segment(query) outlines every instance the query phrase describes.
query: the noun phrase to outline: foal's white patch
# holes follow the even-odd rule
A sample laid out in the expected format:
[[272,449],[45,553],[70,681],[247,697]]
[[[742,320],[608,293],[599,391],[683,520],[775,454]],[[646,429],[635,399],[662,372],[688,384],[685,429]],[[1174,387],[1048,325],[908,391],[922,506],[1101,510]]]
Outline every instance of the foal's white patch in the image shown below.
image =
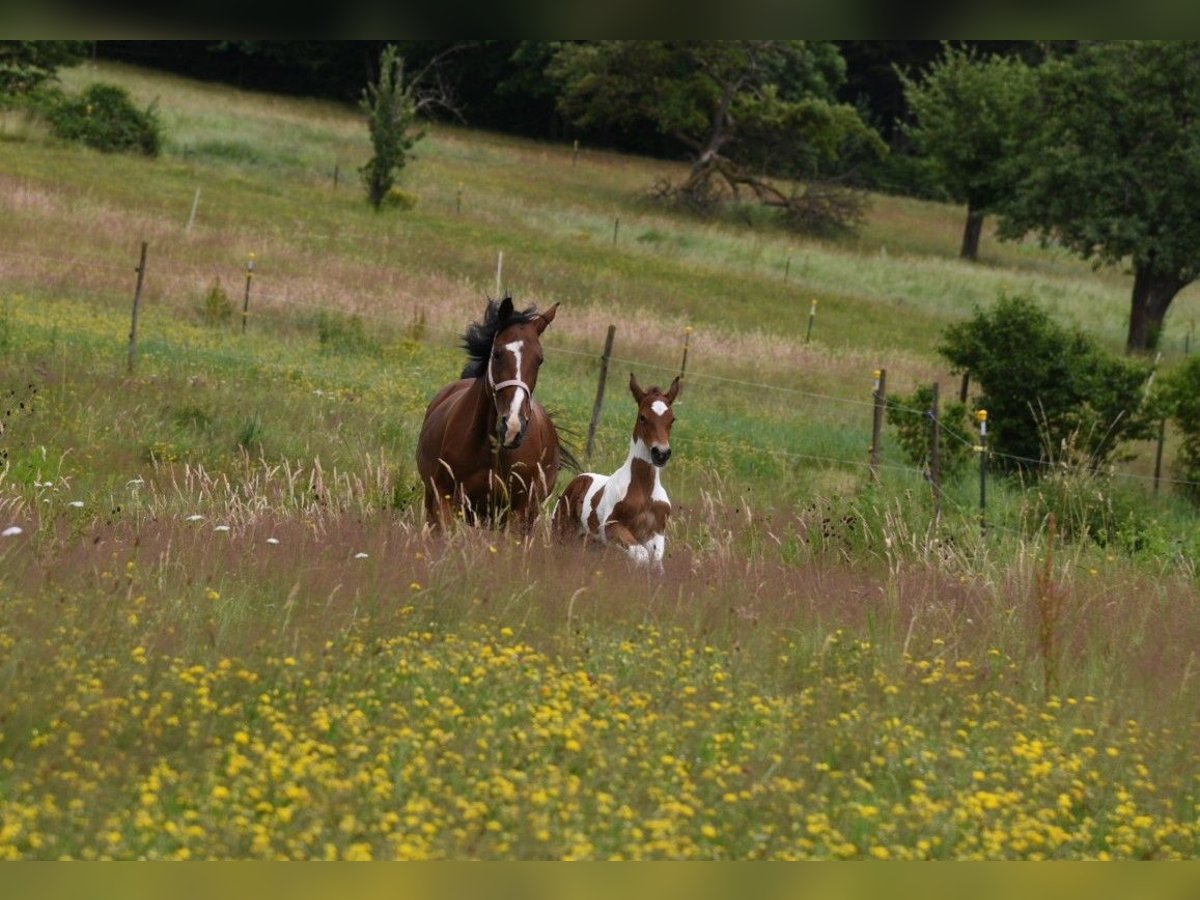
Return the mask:
[[651,410],[659,416],[665,415],[669,408],[668,404],[661,400],[656,400],[651,405]]

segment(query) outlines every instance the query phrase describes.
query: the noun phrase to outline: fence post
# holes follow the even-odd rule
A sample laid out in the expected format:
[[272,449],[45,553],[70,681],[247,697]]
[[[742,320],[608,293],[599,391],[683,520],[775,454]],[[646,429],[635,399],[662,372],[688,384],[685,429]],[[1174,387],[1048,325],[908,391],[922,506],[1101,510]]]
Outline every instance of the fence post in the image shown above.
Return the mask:
[[141,245],[139,263],[136,269],[137,275],[136,285],[132,308],[131,327],[127,367],[130,374],[134,373],[137,353],[137,335],[141,296],[146,266],[147,242],[143,241]]
[[333,192],[337,190],[339,184],[340,170],[340,160],[335,160],[335,167],[333,171]]
[[966,403],[968,393],[970,378],[969,370],[963,372],[962,377],[959,395],[959,399],[960,403]]
[[690,342],[690,338],[693,332],[693,326],[687,326],[685,330],[679,378],[682,380],[685,376],[688,353]]
[[615,217],[614,222],[613,237],[612,240],[613,246],[616,246],[618,238],[619,224],[619,217]]
[[878,469],[880,460],[882,429],[886,399],[886,369],[881,368],[874,371],[872,442],[870,449],[870,472],[873,480],[878,481],[879,477]]
[[986,409],[979,409],[976,414],[980,430],[980,443],[979,447],[980,457],[980,522],[981,534],[986,535],[987,528],[986,515],[987,482],[988,468],[987,424],[988,416]]
[[932,386],[931,409],[930,408],[931,427],[930,477],[933,491],[934,507],[934,519],[935,525],[940,522],[941,504],[941,472],[939,390],[939,384],[935,381]]
[[185,231],[190,233],[194,222],[202,189],[198,186],[194,194],[194,198],[189,217]]
[[875,388],[871,395],[875,397],[875,407],[871,414],[871,454],[870,461],[872,482],[880,480],[880,452],[882,448],[883,424],[883,405],[886,401],[888,389],[888,371],[884,368],[875,368]]
[[1162,463],[1165,439],[1165,434],[1166,416],[1160,419],[1157,439],[1154,474],[1153,487],[1154,493],[1158,494],[1159,490],[1162,468]]
[[790,256],[787,256],[785,263],[785,270],[783,278],[785,284],[788,280],[790,269]]
[[599,423],[602,407],[607,375],[615,334],[615,326],[610,324],[607,331],[604,349],[601,359],[597,391],[587,438],[586,454],[590,462],[594,449],[595,435]]
[[818,301],[815,297],[811,303],[810,312],[805,339],[805,343],[808,343],[810,339],[817,308]]
[[248,259],[246,273],[246,278],[242,319],[242,333],[245,334],[247,326],[248,310],[250,299],[250,294],[253,275],[255,264],[255,253],[250,253]]
[[501,296],[503,262],[503,252],[502,250],[498,252],[498,257],[496,275],[496,291],[495,295],[498,300]]
[[578,139],[573,140],[572,163],[572,168],[576,167],[579,150],[579,143]]

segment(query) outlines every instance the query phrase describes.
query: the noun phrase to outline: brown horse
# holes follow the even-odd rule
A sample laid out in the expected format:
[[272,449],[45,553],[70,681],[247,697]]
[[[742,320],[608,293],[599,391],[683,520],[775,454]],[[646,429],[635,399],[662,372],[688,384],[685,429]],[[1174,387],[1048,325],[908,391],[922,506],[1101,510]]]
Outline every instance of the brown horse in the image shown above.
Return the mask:
[[611,475],[584,473],[577,476],[568,484],[555,510],[554,523],[556,531],[564,537],[574,534],[621,547],[639,564],[649,563],[661,571],[665,547],[665,533],[671,505],[658,475],[671,456],[670,435],[674,420],[673,403],[680,393],[681,381],[677,376],[664,394],[656,386],[644,391],[631,372],[630,389],[638,405],[638,416],[634,426],[629,452],[623,465]]
[[469,360],[459,380],[441,389],[428,406],[417,446],[417,468],[424,485],[427,523],[435,529],[445,526],[458,508],[469,523],[503,524],[511,518],[528,531],[543,501],[552,493],[565,451],[561,446],[553,421],[533,395],[543,357],[540,336],[555,317],[558,303],[541,313],[534,307],[516,312],[510,295],[499,301],[489,299],[481,322],[471,324],[462,339]]

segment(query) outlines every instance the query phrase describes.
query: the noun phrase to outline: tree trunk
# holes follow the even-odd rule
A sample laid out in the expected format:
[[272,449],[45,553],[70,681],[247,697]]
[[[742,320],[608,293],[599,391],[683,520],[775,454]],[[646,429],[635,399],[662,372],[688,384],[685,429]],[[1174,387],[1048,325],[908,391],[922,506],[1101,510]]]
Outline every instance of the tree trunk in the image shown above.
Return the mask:
[[1174,275],[1158,273],[1151,270],[1144,264],[1138,263],[1135,272],[1129,326],[1126,349],[1127,353],[1148,352],[1157,348],[1166,312],[1177,293],[1191,281]]
[[968,203],[968,212],[963,234],[960,257],[972,261],[976,261],[978,257],[978,249],[985,213],[972,208]]

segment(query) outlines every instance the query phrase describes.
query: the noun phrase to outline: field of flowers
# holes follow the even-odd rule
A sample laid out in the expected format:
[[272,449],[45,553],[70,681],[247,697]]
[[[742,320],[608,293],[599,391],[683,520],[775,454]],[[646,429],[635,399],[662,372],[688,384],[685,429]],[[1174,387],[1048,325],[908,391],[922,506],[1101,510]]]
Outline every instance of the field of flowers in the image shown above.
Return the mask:
[[[212,559],[189,566],[183,531],[142,552],[109,533],[113,551],[73,550],[62,559],[75,574],[48,576],[29,565],[0,608],[0,859],[1175,859],[1195,857],[1200,830],[1200,743],[1196,735],[1123,715],[1101,696],[1036,696],[1028,661],[996,647],[919,632],[901,655],[850,626],[804,635],[783,627],[764,632],[700,627],[679,612],[635,613],[637,603],[606,610],[618,597],[652,590],[640,574],[598,569],[595,554],[560,565],[547,556],[528,587],[503,577],[537,550],[477,540],[443,549],[417,538],[393,549],[397,566],[386,595],[374,597],[354,573],[371,555],[322,567],[354,600],[298,580],[285,599],[234,574],[218,588]],[[571,578],[601,598],[590,603],[554,599]],[[489,598],[489,575],[463,575],[490,557],[501,563]],[[208,567],[209,585],[180,577]]]

